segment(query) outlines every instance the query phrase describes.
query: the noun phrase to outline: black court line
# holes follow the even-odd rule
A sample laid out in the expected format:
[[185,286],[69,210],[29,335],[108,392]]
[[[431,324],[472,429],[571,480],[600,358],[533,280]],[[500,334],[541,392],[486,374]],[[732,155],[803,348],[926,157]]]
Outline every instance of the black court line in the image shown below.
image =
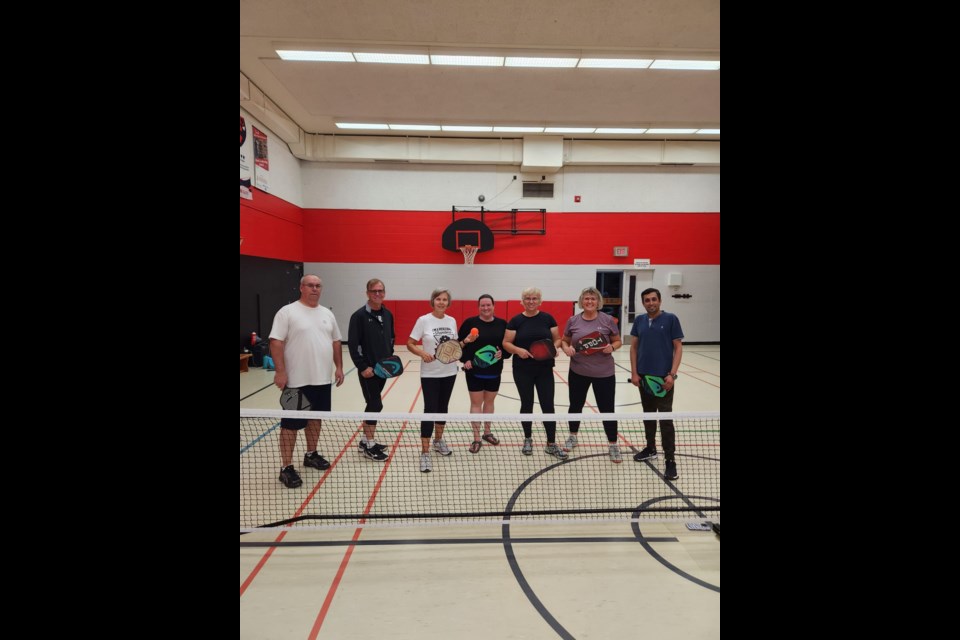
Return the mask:
[[[534,608],[554,631],[562,638],[566,640],[574,640],[574,638],[549,611],[536,595],[520,568],[519,563],[514,553],[509,523],[504,523],[501,530],[503,546],[509,566],[522,590]],[[509,515],[522,492],[536,479],[547,472],[576,460],[585,459],[581,458],[569,458],[546,467],[528,478],[518,487],[508,501],[505,510],[505,519],[510,519]]]
[[[665,567],[679,576],[684,578],[698,585],[719,593],[720,587],[709,583],[687,573],[671,563],[658,553],[648,543],[656,540],[653,538],[645,538],[640,530],[638,521],[631,524],[637,540],[651,556]],[[671,500],[675,498],[671,496],[650,499],[643,503],[631,516],[635,518],[647,507],[664,500]],[[694,496],[694,498],[712,500],[713,498]]]
[[273,382],[251,393],[246,396],[240,398],[240,402],[241,402],[269,388],[274,386]]
[[[573,636],[561,625],[537,596],[524,575],[514,552],[510,529],[510,522],[502,524],[503,544],[508,563],[521,589],[535,609],[559,636],[567,640],[574,640]],[[512,495],[505,509],[505,519],[509,520],[511,511],[521,493],[536,479],[542,475],[563,465],[609,454],[599,453],[564,460],[553,464],[539,471],[523,482]],[[719,588],[689,574],[672,565],[650,547],[649,542],[655,539],[645,539],[639,529],[638,523],[634,522],[632,528],[637,538],[647,551],[662,564],[679,575],[697,584],[719,592]],[[648,462],[648,466],[678,495],[658,498],[643,504],[631,515],[638,518],[638,513],[654,502],[679,498],[683,500],[690,506],[694,506],[686,496],[652,466]]]
[[[432,539],[424,539],[366,540],[320,541],[240,542],[240,547],[327,547],[350,546],[393,546],[416,545],[455,545],[478,544],[503,544],[503,537],[492,538],[448,539],[444,538]],[[562,538],[542,537],[533,538],[514,538],[511,542],[518,543],[546,544],[555,543],[583,543],[636,542],[636,537],[566,537]],[[653,542],[679,542],[676,537],[646,538]]]

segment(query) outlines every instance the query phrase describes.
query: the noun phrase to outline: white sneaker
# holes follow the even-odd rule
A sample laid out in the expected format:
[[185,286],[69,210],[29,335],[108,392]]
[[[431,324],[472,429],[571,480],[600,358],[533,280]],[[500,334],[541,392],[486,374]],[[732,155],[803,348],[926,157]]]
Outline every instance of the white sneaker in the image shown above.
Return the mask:
[[525,438],[522,448],[522,454],[527,455],[532,455],[533,451],[532,450],[532,438]]
[[433,450],[438,452],[443,456],[448,456],[452,454],[451,450],[448,446],[443,439],[433,440]]
[[622,456],[618,444],[609,444],[609,455],[612,463],[622,463]]
[[577,445],[577,436],[574,434],[570,434],[570,435],[565,442],[563,448],[566,451],[572,451]]
[[425,473],[432,471],[432,465],[430,457],[428,453],[422,453],[420,459],[420,471]]

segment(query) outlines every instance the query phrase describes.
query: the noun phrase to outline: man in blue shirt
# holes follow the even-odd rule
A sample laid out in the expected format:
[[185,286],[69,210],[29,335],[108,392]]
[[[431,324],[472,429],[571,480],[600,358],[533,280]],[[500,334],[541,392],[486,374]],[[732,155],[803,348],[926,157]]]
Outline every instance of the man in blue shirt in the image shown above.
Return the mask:
[[[642,291],[641,298],[648,315],[637,317],[631,330],[631,383],[641,389],[641,401],[644,412],[672,412],[674,388],[682,356],[682,341],[684,337],[678,316],[661,310],[661,292],[653,287]],[[678,478],[675,460],[675,428],[672,420],[661,420],[661,437],[665,459],[665,478],[672,480]],[[644,420],[646,447],[634,456],[635,461],[643,461],[657,457],[656,442],[657,420]]]

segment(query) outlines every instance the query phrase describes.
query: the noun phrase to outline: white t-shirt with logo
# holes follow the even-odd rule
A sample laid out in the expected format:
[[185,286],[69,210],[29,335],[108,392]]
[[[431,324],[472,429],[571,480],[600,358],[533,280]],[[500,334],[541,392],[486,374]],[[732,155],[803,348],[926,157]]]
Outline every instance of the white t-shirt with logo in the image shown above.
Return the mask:
[[[431,355],[435,355],[437,346],[445,337],[451,340],[458,340],[458,326],[456,320],[447,314],[441,319],[430,313],[418,318],[410,335],[414,341],[422,340],[422,348]],[[443,378],[456,375],[458,371],[458,362],[445,364],[435,360],[429,363],[421,362],[421,378]]]

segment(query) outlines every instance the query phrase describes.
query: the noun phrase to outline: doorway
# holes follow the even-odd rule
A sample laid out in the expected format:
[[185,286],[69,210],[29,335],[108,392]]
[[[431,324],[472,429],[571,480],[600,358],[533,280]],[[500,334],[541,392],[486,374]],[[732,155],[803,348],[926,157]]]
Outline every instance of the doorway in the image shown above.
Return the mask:
[[604,305],[600,311],[613,317],[620,327],[622,334],[623,310],[623,271],[614,271],[598,270],[596,274],[596,287],[602,294],[604,301]]

